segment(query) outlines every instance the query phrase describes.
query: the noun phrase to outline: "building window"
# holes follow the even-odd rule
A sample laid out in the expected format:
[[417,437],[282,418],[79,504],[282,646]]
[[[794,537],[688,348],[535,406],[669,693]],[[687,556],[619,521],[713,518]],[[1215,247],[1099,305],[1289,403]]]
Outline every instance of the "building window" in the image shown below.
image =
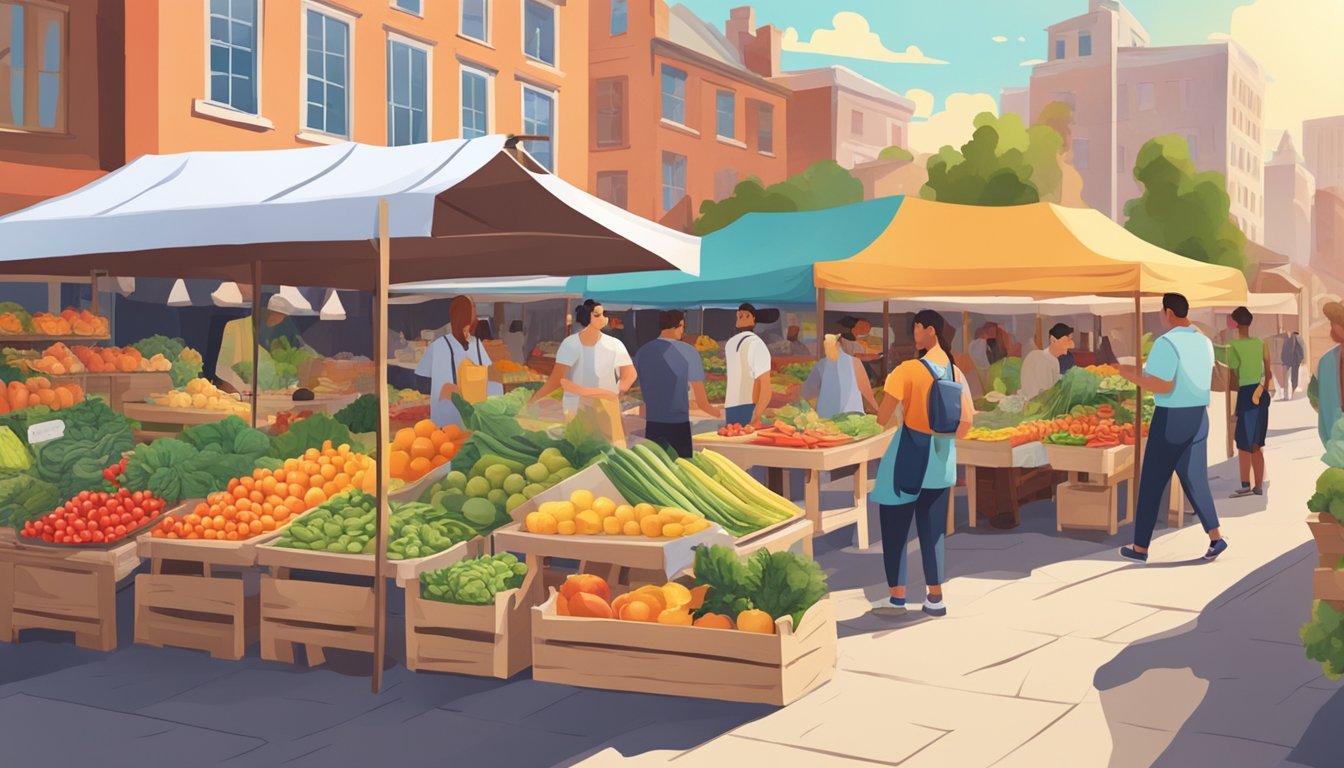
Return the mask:
[[556,66],[556,7],[536,0],[525,0],[524,9],[524,52],[528,57],[551,66]]
[[463,36],[484,42],[489,42],[489,0],[462,0],[461,9],[460,29]]
[[1092,39],[1090,31],[1080,31],[1078,39],[1078,53],[1080,57],[1090,56],[1092,52]]
[[1072,142],[1073,163],[1076,169],[1081,170],[1087,170],[1090,161],[1089,150],[1089,141],[1084,138],[1075,138]]
[[737,182],[737,170],[730,168],[716,170],[714,179],[716,200],[723,200],[733,195]]
[[523,148],[548,170],[554,172],[555,168],[555,109],[556,101],[554,93],[523,85],[523,134],[550,137],[545,140],[526,141]]
[[661,72],[662,106],[662,118],[682,125],[686,125],[686,91],[687,75],[685,71],[663,64]]
[[1125,84],[1117,84],[1116,97],[1117,120],[1127,120],[1129,111],[1129,99],[1128,86]]
[[757,128],[757,148],[759,152],[768,153],[773,153],[773,105],[765,104],[759,104],[759,122]]
[[628,5],[627,0],[611,0],[610,33],[613,36],[624,34],[628,31]]
[[0,1],[0,125],[23,129],[64,132],[66,125],[66,85],[64,79],[64,51],[67,19],[65,11],[45,5],[40,6]]
[[598,147],[610,147],[623,146],[625,142],[624,130],[625,126],[625,94],[626,80],[622,78],[605,78],[597,81],[595,87],[596,121],[596,142]]
[[428,142],[428,53],[425,49],[396,40],[388,40],[388,144],[394,147]]
[[670,211],[686,194],[687,160],[685,156],[664,151],[662,158],[662,175],[663,211]]
[[209,41],[209,100],[249,114],[257,114],[257,0],[210,0]]
[[345,22],[309,8],[306,12],[306,104],[305,127],[336,136],[348,136],[350,132],[349,119],[350,103],[348,85],[350,78],[350,26]]
[[731,91],[719,90],[716,95],[716,131],[718,136],[731,139],[735,137],[735,100],[734,95]]
[[418,16],[422,16],[422,6],[423,0],[393,0],[393,6],[399,9],[413,14]]
[[1142,82],[1138,84],[1137,93],[1137,99],[1138,103],[1137,107],[1139,111],[1146,111],[1154,109],[1155,105],[1155,88],[1153,82]]
[[1065,58],[1066,48],[1066,43],[1063,37],[1055,40],[1054,59],[1059,60]]
[[628,174],[624,171],[597,172],[597,195],[600,199],[617,206],[628,209]]
[[463,66],[461,73],[461,101],[462,107],[461,124],[461,136],[468,139],[483,136],[489,133],[491,83],[493,79],[491,74]]
[[851,134],[857,137],[862,137],[864,132],[864,116],[861,110],[851,110]]

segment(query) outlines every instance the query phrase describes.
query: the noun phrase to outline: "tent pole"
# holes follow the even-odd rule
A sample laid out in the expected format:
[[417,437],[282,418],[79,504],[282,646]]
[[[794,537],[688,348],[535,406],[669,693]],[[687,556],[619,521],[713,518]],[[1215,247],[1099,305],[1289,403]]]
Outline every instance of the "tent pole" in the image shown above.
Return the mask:
[[98,278],[99,272],[95,269],[90,275],[91,287],[91,313],[95,315],[99,314]]
[[388,321],[387,300],[390,266],[389,202],[384,198],[379,201],[379,240],[377,274],[374,293],[374,355],[376,362],[376,394],[378,405],[375,458],[377,463],[376,494],[377,520],[375,535],[374,606],[374,645],[372,683],[372,690],[376,695],[380,691],[385,650],[386,598],[386,580],[384,576],[387,542],[387,496],[389,481],[389,468],[386,454],[389,434],[387,341]]
[[[1137,505],[1138,485],[1141,476],[1143,441],[1143,387],[1139,384],[1136,388],[1135,411],[1135,447],[1133,475],[1128,495],[1129,519],[1135,522]],[[1136,291],[1134,297],[1135,359],[1137,371],[1141,374],[1144,366],[1142,343],[1143,330],[1141,294]]]
[[882,368],[884,377],[889,373],[890,369],[889,351],[890,349],[890,316],[889,301],[884,300],[882,319],[883,326],[882,341],[883,345],[882,358],[883,363]]
[[1043,319],[1038,309],[1035,320],[1035,344],[1037,349],[1043,349],[1043,331],[1042,333]]
[[702,305],[700,309],[700,318],[699,335],[704,336],[706,332],[705,329],[705,307]]
[[824,355],[824,338],[826,334],[825,317],[826,309],[824,289],[818,288],[815,305],[816,313],[816,337],[817,359],[820,360]]
[[969,348],[971,328],[971,315],[969,311],[963,311],[962,316],[962,325],[961,352],[964,357],[968,357],[969,353]]
[[571,326],[573,309],[572,306],[572,298],[567,297],[565,300],[565,318],[564,322],[565,326],[565,333],[567,337]]
[[1092,347],[1093,352],[1099,352],[1101,344],[1101,340],[1103,331],[1103,326],[1102,319],[1099,315],[1094,317],[1094,335]]
[[251,414],[251,424],[253,428],[257,428],[259,417],[258,409],[259,399],[259,357],[261,321],[261,269],[259,260],[254,260],[252,264],[252,324],[253,336],[251,353],[252,361],[251,392],[250,398]]

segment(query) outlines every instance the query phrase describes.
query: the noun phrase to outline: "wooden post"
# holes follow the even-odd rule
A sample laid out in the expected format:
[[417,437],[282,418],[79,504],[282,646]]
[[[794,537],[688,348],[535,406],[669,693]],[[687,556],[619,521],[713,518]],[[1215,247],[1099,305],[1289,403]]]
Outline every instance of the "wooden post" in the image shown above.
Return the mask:
[[1037,349],[1044,349],[1043,342],[1043,319],[1038,310],[1035,319],[1035,344]]
[[826,335],[825,322],[825,302],[824,289],[817,289],[815,329],[816,339],[817,359],[821,359],[824,355],[824,336]]
[[[1143,389],[1141,385],[1136,387],[1135,423],[1135,431],[1134,480],[1131,484],[1128,501],[1130,520],[1136,520],[1137,498],[1142,465],[1143,437]],[[1142,344],[1143,331],[1141,294],[1136,291],[1134,298],[1135,320],[1135,361],[1138,372],[1142,374],[1144,363]]]
[[[705,307],[701,305],[700,312],[700,318],[699,335],[704,336],[706,332],[705,329]],[[800,330],[801,333],[801,327]]]
[[254,260],[252,266],[252,324],[253,336],[251,348],[252,366],[250,406],[252,428],[257,428],[259,416],[258,412],[259,402],[259,353],[261,322],[261,303],[262,289],[260,260]]
[[383,575],[386,561],[389,471],[387,449],[389,431],[387,340],[388,319],[387,300],[390,266],[390,242],[389,207],[386,198],[379,201],[379,239],[377,273],[374,289],[374,328],[373,349],[376,366],[375,388],[378,405],[378,416],[376,424],[376,452],[377,469],[374,591],[374,645],[372,683],[372,690],[376,695],[380,690],[385,649],[386,599],[386,580]]
[[97,269],[91,272],[90,280],[91,284],[91,306],[90,310],[92,314],[99,315],[99,301],[98,280],[100,272]]
[[565,323],[566,335],[569,335],[569,330],[572,323],[573,315],[572,298],[567,297],[565,300]]
[[962,316],[962,327],[961,352],[963,356],[968,356],[971,330],[971,313],[968,311],[963,311]]
[[1236,372],[1229,367],[1223,366],[1226,372],[1225,391],[1226,456],[1230,459],[1234,456],[1234,429],[1233,422],[1235,394],[1239,384],[1234,378]]
[[884,378],[890,371],[890,316],[889,301],[883,301],[882,317],[883,328],[882,339],[883,347],[882,356],[882,370]]
[[1092,351],[1095,353],[1100,351],[1103,329],[1102,318],[1099,316],[1094,316],[1094,337],[1092,347]]
[[505,306],[503,302],[497,301],[494,304],[493,320],[494,322],[494,333],[496,339],[502,339],[505,331]]

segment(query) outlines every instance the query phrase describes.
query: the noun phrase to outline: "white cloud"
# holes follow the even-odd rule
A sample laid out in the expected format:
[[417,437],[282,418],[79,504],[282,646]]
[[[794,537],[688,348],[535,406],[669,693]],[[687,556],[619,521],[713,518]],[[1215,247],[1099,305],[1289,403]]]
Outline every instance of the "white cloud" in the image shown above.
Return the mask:
[[1047,63],[1042,59],[1037,58],[1035,59],[1029,59],[1021,62],[1019,66],[1026,67],[1031,67],[1040,64]]
[[1008,38],[1005,36],[999,35],[991,38],[992,41],[996,43],[1004,43],[1008,41]]
[[947,64],[947,61],[929,57],[917,46],[911,44],[902,53],[888,49],[877,33],[873,32],[867,19],[859,13],[845,11],[835,15],[833,19],[834,29],[819,29],[813,32],[810,41],[804,42],[800,39],[798,31],[791,26],[783,32],[782,49],[786,51],[808,53],[892,63],[923,64]]
[[1264,105],[1264,126],[1262,142],[1267,151],[1276,147],[1268,141],[1288,129],[1300,146],[1302,120],[1344,113],[1344,80],[1336,75],[1344,69],[1344,46],[1339,46],[1339,31],[1344,28],[1344,4],[1336,0],[1259,0],[1233,10],[1230,36],[1253,56],[1268,75]]
[[915,109],[913,117],[918,118],[927,118],[932,115],[935,99],[932,93],[924,89],[914,88],[905,92],[904,96],[915,103]]
[[1017,38],[1018,42],[1024,43],[1027,40],[1025,36],[1020,36]]
[[911,122],[909,134],[909,147],[912,151],[923,154],[937,153],[943,146],[948,145],[959,148],[970,139],[974,131],[973,119],[981,112],[990,112],[997,115],[999,111],[995,97],[987,93],[957,93],[949,94],[943,111],[932,114],[927,120]]

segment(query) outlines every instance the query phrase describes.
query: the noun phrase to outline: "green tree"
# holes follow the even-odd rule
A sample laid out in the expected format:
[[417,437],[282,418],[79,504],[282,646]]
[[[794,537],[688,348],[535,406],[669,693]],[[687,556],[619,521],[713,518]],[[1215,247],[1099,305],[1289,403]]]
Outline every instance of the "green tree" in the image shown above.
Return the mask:
[[898,146],[889,146],[879,153],[879,160],[903,160],[908,161],[913,160],[913,154],[906,149]]
[[755,178],[745,180],[738,184],[731,196],[720,201],[703,201],[700,208],[700,216],[693,225],[694,234],[702,236],[727,226],[748,212],[781,212],[818,210],[860,202],[863,198],[863,184],[837,163],[828,160],[815,163],[804,171],[782,182],[765,187]]
[[1061,156],[1066,151],[1072,118],[1071,110],[1064,103],[1052,102],[1042,112],[1036,123],[1027,128],[1016,114],[996,116],[989,112],[978,114],[974,121],[975,131],[970,141],[959,150],[947,145],[928,161],[929,180],[920,195],[927,199],[966,204],[995,206],[1024,204],[1040,201],[1060,202],[1062,177]]
[[1137,154],[1134,175],[1144,189],[1141,196],[1125,204],[1126,229],[1149,242],[1170,251],[1199,261],[1242,269],[1246,269],[1245,236],[1232,220],[1225,176],[1217,172],[1198,172],[1190,157],[1186,140],[1177,134],[1151,138]]

